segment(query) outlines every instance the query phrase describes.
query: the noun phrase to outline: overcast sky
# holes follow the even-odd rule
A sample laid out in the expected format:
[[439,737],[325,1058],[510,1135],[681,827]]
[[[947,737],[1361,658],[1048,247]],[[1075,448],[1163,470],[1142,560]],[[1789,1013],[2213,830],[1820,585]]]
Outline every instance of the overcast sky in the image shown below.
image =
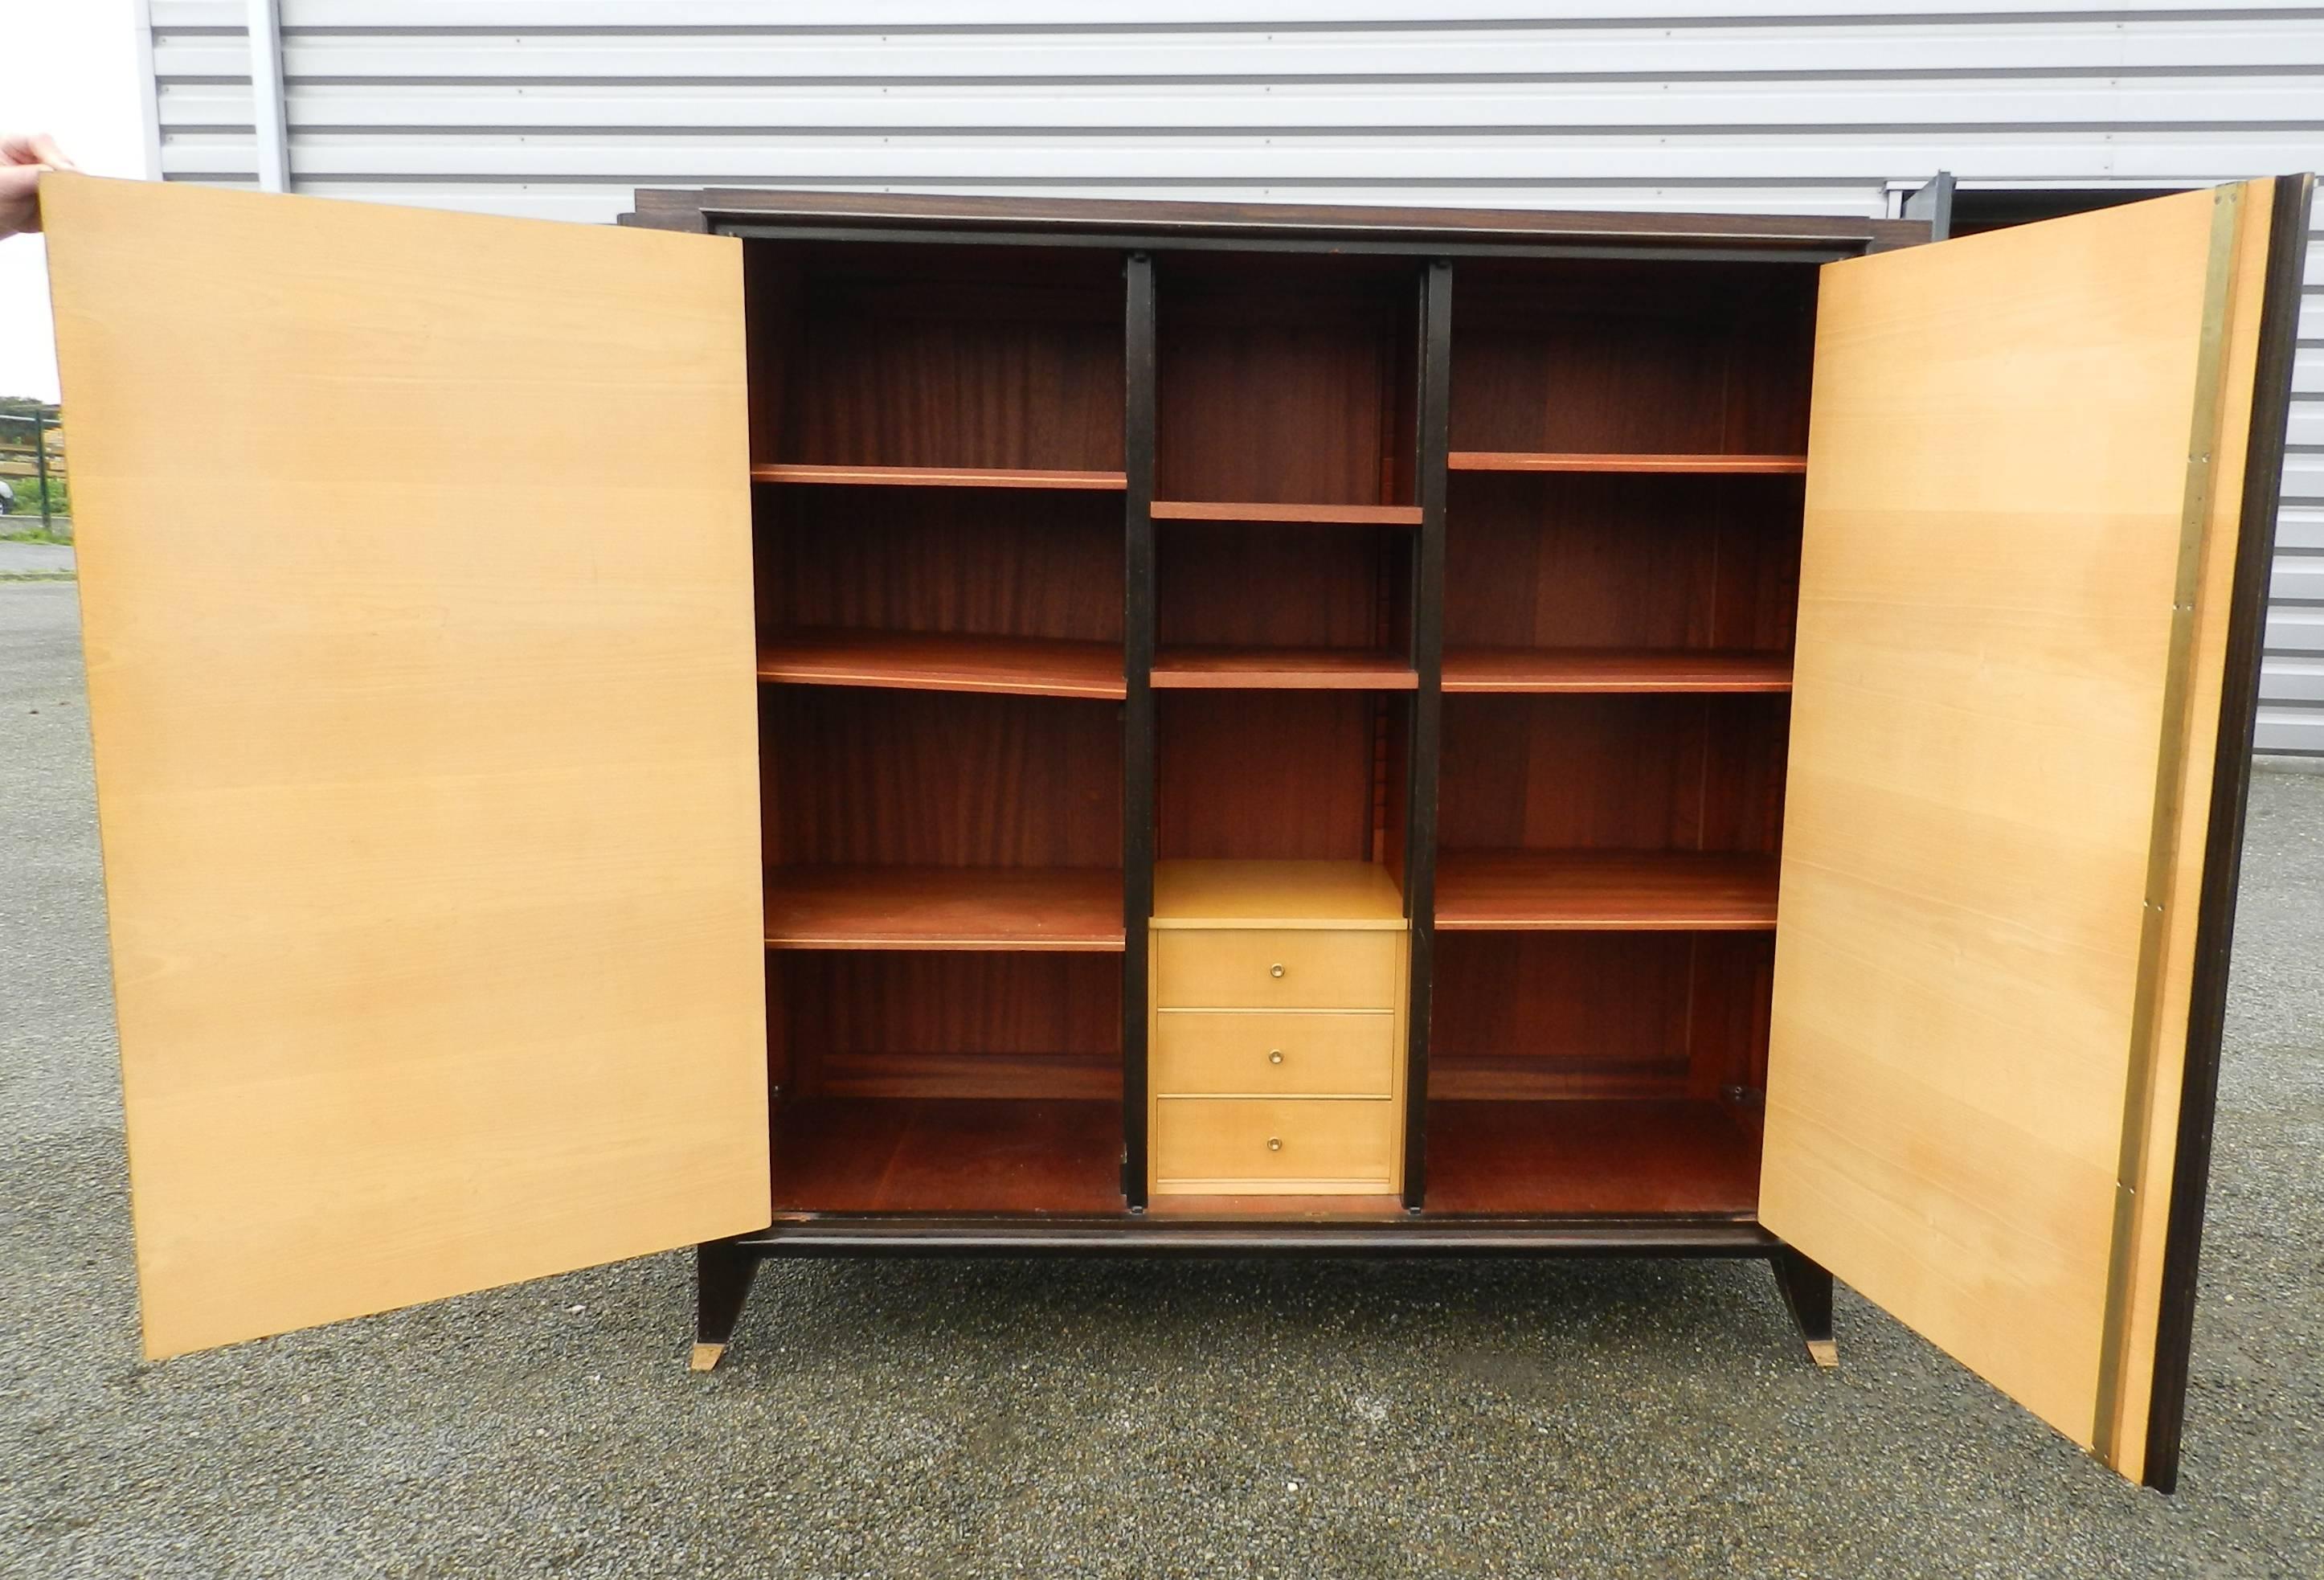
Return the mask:
[[[84,171],[141,178],[146,171],[131,0],[0,0],[0,130],[51,132]],[[54,401],[58,394],[45,278],[45,254],[38,237],[0,239],[0,393]]]

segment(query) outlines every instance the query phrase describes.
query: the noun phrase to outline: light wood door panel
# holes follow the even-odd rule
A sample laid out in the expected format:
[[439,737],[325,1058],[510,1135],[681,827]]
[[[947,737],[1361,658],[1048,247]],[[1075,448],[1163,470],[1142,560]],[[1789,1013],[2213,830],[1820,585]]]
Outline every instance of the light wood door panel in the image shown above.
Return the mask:
[[739,245],[730,241],[68,177],[43,184],[58,340],[72,436],[84,625],[147,1353],[164,1355],[671,1247],[768,1222],[769,1171],[747,444]]
[[2128,1476],[2141,1474],[2169,1176],[2203,832],[2267,234],[2267,184],[2181,196],[1825,267],[1821,294],[1775,967],[1761,1216],[1767,1226]]

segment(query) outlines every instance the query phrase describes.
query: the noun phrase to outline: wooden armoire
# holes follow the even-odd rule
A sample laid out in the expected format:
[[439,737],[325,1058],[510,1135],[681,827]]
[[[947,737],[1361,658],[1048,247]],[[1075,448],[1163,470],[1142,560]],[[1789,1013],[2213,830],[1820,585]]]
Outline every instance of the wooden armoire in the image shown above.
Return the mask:
[[1761,1257],[1825,1363],[1834,1273],[2126,1475],[2168,1488],[2175,1471],[2309,178],[2252,181],[1938,245],[1910,222],[881,197],[772,191],[645,192],[621,229],[58,176],[43,186],[76,492],[91,707],[147,1353],[169,1354],[692,1243],[700,1245],[697,1365],[715,1363],[767,1254],[1640,1252]]

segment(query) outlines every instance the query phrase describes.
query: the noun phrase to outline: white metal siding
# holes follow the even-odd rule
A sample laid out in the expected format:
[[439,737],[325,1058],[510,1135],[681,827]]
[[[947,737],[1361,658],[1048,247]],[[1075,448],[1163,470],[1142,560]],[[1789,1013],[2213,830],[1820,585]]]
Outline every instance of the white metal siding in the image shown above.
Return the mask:
[[[1933,0],[1885,6],[1869,0],[1508,0],[1433,4],[1419,0],[279,0],[290,184],[305,192],[592,221],[610,219],[640,185],[758,184],[872,189],[1713,211],[1886,213],[1893,184],[1949,168],[1968,186],[2173,186],[2324,167],[2324,6],[2269,0],[2230,5],[2144,0]],[[2324,753],[2324,237],[2310,264],[2260,725],[2262,750]],[[166,179],[254,183],[261,169],[247,0],[150,0],[161,170]]]
[[2260,751],[2324,756],[2324,232],[2310,235],[2283,481],[2283,506],[2279,517],[2256,742]]

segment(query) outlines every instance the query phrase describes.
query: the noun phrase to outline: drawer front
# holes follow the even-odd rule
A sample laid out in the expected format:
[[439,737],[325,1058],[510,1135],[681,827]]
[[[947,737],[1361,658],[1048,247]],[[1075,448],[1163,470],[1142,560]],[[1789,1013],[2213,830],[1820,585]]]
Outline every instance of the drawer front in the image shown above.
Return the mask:
[[1156,1015],[1150,1076],[1152,1089],[1159,1095],[1358,1095],[1385,1097],[1393,1094],[1395,1014],[1377,1012],[1224,1012],[1183,1010]]
[[1390,930],[1266,929],[1157,929],[1155,1003],[1161,1007],[1240,1009],[1394,1009],[1401,1001],[1402,932]]
[[1401,1139],[1396,1121],[1397,1104],[1369,1099],[1163,1098],[1155,1103],[1154,1169],[1157,1190],[1386,1191],[1393,1188]]

